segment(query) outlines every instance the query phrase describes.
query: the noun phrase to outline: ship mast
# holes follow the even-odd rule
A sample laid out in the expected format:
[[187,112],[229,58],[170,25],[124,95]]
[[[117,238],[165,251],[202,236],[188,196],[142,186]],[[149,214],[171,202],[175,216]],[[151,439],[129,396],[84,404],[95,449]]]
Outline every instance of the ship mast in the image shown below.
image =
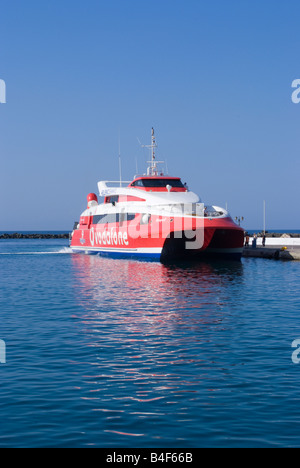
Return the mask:
[[148,161],[149,166],[147,171],[147,175],[150,176],[156,176],[158,175],[158,171],[157,164],[162,164],[165,162],[161,161],[157,161],[156,158],[156,150],[157,146],[154,128],[152,128],[151,145],[142,145],[143,148],[149,148],[151,151],[151,161]]
[[155,135],[154,128],[152,128],[152,162],[152,175],[156,175],[156,157],[155,152],[156,148],[157,148]]

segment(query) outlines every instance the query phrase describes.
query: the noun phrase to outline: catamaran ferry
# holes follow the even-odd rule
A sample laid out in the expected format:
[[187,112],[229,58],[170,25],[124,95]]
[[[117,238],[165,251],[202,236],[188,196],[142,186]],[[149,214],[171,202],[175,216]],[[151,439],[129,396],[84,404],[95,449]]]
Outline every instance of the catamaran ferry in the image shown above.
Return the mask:
[[146,175],[136,176],[129,182],[120,181],[116,182],[102,181],[98,183],[99,196],[104,199],[103,203],[99,203],[97,195],[92,193],[87,196],[87,209],[82,213],[79,223],[76,222],[71,237],[70,245],[74,253],[99,254],[105,256],[132,258],[145,258],[166,261],[181,259],[200,258],[205,256],[235,259],[241,259],[244,241],[244,231],[232,219],[226,210],[217,206],[208,206],[202,203],[198,195],[190,191],[180,178],[167,176],[158,168],[161,161],[156,160],[156,138],[152,128],[152,143],[147,147],[151,149],[151,158]]

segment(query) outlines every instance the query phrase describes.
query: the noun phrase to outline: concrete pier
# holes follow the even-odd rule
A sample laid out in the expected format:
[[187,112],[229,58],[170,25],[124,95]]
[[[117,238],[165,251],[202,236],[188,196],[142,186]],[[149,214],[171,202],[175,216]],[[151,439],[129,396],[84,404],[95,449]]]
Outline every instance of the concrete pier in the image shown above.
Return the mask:
[[300,261],[300,247],[288,247],[287,250],[283,250],[281,246],[273,246],[271,247],[260,247],[254,248],[250,247],[244,248],[243,255],[244,258],[250,258],[248,257],[256,258],[260,258],[280,260],[287,260]]

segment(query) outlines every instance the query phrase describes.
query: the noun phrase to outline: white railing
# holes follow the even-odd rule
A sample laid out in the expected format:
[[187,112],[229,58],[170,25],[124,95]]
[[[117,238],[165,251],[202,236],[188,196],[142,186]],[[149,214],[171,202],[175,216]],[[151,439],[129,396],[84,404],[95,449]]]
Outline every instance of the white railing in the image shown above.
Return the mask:
[[[270,247],[275,246],[282,247],[286,246],[287,247],[300,247],[300,238],[285,238],[279,237],[281,238],[275,238],[271,237],[271,238],[267,237],[266,240],[266,247]],[[257,239],[257,244],[258,246],[262,246],[262,240],[264,240],[260,237],[258,238]],[[250,246],[252,245],[253,237],[251,237],[250,240]]]

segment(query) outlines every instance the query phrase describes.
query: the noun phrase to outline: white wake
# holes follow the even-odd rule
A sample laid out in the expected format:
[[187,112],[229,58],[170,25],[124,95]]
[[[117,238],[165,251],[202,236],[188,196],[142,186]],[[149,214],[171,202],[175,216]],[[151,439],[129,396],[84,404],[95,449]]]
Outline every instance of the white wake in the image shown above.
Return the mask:
[[66,247],[57,251],[51,251],[45,252],[41,251],[29,252],[3,252],[5,253],[0,252],[0,255],[10,256],[15,255],[53,255],[64,254],[64,255],[73,253],[71,248]]

